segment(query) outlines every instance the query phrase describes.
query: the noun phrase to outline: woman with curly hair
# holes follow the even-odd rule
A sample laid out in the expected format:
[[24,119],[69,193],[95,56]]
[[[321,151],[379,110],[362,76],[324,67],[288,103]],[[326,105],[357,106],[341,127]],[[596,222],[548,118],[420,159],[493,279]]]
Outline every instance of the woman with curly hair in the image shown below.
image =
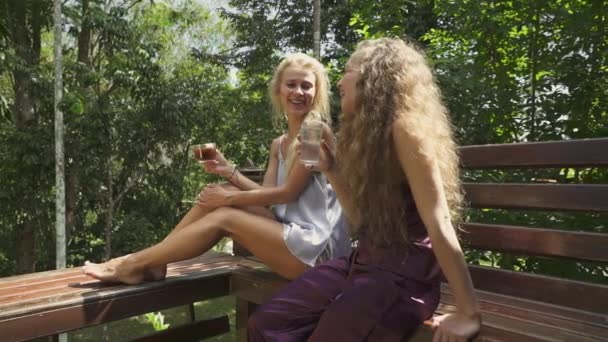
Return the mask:
[[[294,279],[316,263],[350,253],[350,242],[336,197],[325,176],[318,172],[313,172],[297,161],[295,149],[296,137],[303,122],[313,120],[329,123],[329,83],[327,73],[322,64],[315,59],[302,53],[287,55],[276,68],[269,86],[269,93],[276,121],[287,120],[287,131],[272,142],[268,166],[262,186],[246,178],[217,151],[215,160],[205,162],[205,171],[225,177],[230,183],[207,186],[198,196],[197,203],[163,241],[147,249],[99,264],[87,262],[83,268],[84,273],[99,280],[135,284],[148,280],[161,280],[166,276],[166,264],[197,256],[209,250],[223,237],[229,237],[243,246],[276,272],[288,279]],[[324,135],[332,142],[330,128],[324,123]],[[273,206],[272,212],[266,206]]]
[[435,341],[464,341],[477,333],[480,328],[480,316],[467,266],[454,227],[458,222],[463,200],[458,167],[459,161],[447,110],[442,103],[439,88],[422,52],[411,44],[399,39],[384,39],[362,41],[346,65],[344,74],[339,84],[342,112],[337,151],[328,144],[322,143],[321,160],[315,168],[323,172],[332,184],[349,220],[358,245],[349,257],[338,258],[316,266],[285,287],[268,302],[260,307],[249,320],[248,334],[251,341],[363,341],[401,341],[407,339],[423,321],[431,317],[439,302],[441,270],[455,295],[457,311],[434,318]]

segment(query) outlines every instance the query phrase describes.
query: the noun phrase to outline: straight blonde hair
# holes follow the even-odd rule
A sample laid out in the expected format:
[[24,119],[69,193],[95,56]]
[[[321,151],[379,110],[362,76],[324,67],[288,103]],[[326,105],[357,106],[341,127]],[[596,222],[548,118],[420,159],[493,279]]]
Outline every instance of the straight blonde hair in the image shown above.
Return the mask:
[[[331,124],[330,107],[329,101],[330,91],[329,78],[326,70],[322,64],[314,58],[303,53],[292,53],[283,58],[275,70],[268,89],[273,115],[273,124],[278,128],[282,127],[285,121],[286,115],[280,97],[280,88],[284,71],[289,67],[294,66],[310,71],[315,75],[315,95],[313,101],[311,110],[306,116],[305,120],[316,120],[324,122],[329,125]],[[289,172],[294,164],[295,158],[295,139],[288,148],[288,152],[286,158],[286,169]]]

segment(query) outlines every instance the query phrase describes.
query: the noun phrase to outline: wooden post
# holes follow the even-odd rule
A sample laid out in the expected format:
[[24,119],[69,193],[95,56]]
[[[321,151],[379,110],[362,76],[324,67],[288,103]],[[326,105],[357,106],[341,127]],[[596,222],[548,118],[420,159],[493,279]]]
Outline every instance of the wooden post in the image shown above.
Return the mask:
[[236,300],[236,340],[239,342],[247,342],[247,324],[249,317],[256,309],[257,305],[237,297]]

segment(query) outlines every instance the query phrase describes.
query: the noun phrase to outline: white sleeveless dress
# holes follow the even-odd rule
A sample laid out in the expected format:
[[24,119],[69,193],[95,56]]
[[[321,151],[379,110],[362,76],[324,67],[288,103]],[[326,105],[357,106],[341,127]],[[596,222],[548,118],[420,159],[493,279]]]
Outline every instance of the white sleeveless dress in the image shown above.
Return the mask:
[[[309,183],[297,199],[293,202],[273,206],[273,210],[278,220],[283,223],[283,238],[289,251],[307,265],[313,266],[321,262],[337,257],[349,255],[351,251],[351,244],[345,218],[335,193],[324,175],[318,172],[314,172]],[[277,186],[284,184],[287,177],[286,163],[281,152],[282,136],[279,141],[278,157],[279,163],[277,181]]]

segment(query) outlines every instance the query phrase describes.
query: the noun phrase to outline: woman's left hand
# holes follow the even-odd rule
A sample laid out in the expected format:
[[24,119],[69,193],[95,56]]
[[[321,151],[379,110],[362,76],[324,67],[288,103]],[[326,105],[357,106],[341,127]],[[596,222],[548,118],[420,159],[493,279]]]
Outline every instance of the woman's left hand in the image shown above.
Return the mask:
[[465,342],[476,335],[480,329],[481,325],[481,321],[479,317],[472,317],[457,312],[455,313],[450,313],[439,316],[432,319],[432,326],[435,332],[433,338],[433,342],[441,342],[446,341],[453,342]]
[[228,205],[228,193],[221,185],[215,184],[210,184],[201,191],[197,197],[197,203],[199,206],[210,207],[218,207]]

